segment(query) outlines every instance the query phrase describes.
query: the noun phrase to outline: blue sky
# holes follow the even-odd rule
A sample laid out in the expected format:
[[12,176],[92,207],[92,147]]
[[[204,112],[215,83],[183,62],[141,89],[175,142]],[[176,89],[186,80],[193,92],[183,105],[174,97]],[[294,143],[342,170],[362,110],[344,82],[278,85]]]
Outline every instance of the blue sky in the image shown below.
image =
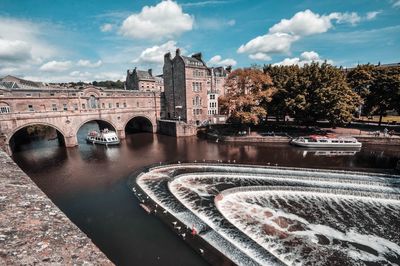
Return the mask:
[[313,61],[325,61],[340,66],[353,66],[359,63],[385,63],[400,62],[400,0],[347,0],[304,1],[286,0],[275,1],[263,0],[189,0],[173,1],[115,0],[111,1],[83,0],[0,0],[0,77],[9,74],[40,81],[83,81],[124,79],[126,70],[136,67],[144,69],[151,68],[161,74],[163,55],[167,50],[173,52],[179,46],[186,55],[201,51],[205,61],[212,65],[231,65],[243,67],[253,64],[303,64]]

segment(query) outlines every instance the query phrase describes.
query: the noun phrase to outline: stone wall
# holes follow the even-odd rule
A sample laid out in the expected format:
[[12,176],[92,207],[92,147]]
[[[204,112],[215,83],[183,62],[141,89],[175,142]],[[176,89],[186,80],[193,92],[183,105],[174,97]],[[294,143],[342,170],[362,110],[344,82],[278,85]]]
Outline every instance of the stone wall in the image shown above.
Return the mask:
[[0,151],[0,244],[0,265],[32,265],[36,264],[59,265],[114,265],[92,242],[83,232],[68,219],[34,183],[4,152]]
[[159,133],[166,135],[177,137],[181,137],[196,136],[197,134],[197,127],[193,125],[180,121],[158,120],[159,126]]

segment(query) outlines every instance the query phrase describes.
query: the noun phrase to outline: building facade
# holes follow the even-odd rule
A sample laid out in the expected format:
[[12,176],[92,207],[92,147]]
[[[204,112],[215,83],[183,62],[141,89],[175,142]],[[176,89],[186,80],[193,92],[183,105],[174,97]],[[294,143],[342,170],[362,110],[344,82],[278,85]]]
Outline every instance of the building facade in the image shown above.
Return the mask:
[[178,48],[174,58],[171,57],[171,52],[164,55],[164,65],[163,69],[166,110],[167,119],[175,119],[184,121],[190,124],[195,124],[199,125],[205,121],[207,121],[207,90],[206,86],[208,78],[208,72],[209,70],[202,59],[201,53],[195,54],[190,57],[182,56]]
[[202,125],[215,120],[211,119],[219,114],[218,97],[225,94],[224,87],[225,81],[231,68],[225,69],[223,67],[215,68],[208,68],[202,58],[202,54],[198,53],[189,57],[181,55],[180,51],[178,48],[173,59],[170,52],[164,55],[164,66],[163,70],[166,110],[165,112],[168,119],[182,120],[190,124]]
[[152,92],[163,92],[164,90],[163,80],[162,76],[153,76],[152,69],[146,70],[148,71],[139,70],[136,68],[132,69],[134,70],[127,70],[127,73],[125,85],[127,90],[132,90]]

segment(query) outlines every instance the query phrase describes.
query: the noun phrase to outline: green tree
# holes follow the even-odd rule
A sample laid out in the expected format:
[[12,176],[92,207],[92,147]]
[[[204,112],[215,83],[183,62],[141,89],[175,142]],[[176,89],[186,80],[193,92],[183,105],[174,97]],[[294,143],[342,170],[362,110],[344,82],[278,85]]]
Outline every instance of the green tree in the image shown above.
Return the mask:
[[376,67],[374,71],[373,77],[373,81],[370,86],[368,95],[366,97],[364,105],[364,110],[367,114],[372,115],[380,115],[379,124],[381,126],[382,118],[388,111],[395,110],[400,114],[400,68],[398,67],[388,68]]
[[326,63],[321,64],[317,63],[311,63],[302,67],[294,66],[271,66],[264,68],[265,72],[270,73],[278,92],[274,95],[270,105],[272,110],[279,114],[279,112],[285,112],[300,122],[307,123],[313,123],[319,120],[328,120],[332,125],[342,124],[351,121],[356,110],[360,103],[360,99],[358,95],[350,89],[346,81],[345,75],[342,70]]

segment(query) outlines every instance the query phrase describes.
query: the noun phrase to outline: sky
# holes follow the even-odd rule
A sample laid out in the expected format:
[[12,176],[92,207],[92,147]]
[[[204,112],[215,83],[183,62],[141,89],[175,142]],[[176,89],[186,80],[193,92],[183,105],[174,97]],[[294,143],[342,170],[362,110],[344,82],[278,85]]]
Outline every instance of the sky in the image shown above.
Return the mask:
[[185,55],[202,52],[204,61],[210,66],[223,66],[232,65],[236,68],[268,64],[288,65],[293,64],[303,65],[313,61],[330,63],[337,66],[350,67],[360,64],[400,63],[400,0],[326,0],[322,1],[302,0],[183,0],[171,1],[117,0],[109,1],[87,0],[0,0],[0,76],[11,75],[32,80],[49,82],[92,81],[125,79],[127,69],[152,69],[157,74],[162,74],[163,55],[170,50],[174,54],[178,46]]

